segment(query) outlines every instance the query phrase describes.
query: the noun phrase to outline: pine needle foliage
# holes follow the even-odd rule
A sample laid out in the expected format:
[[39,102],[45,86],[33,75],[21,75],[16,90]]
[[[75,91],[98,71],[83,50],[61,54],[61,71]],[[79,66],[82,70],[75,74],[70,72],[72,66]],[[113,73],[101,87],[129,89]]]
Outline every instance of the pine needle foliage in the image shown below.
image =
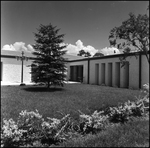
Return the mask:
[[48,88],[52,85],[58,85],[62,86],[66,76],[65,73],[66,71],[65,60],[63,57],[63,56],[66,52],[67,51],[63,49],[67,46],[63,44],[64,39],[63,41],[64,34],[59,35],[58,33],[60,29],[57,29],[57,26],[52,26],[51,22],[50,24],[46,25],[42,25],[42,23],[37,30],[39,32],[35,33],[34,32],[35,38],[35,42],[36,42],[33,46],[33,47],[35,50],[33,53],[36,57],[31,66],[32,81],[36,83],[40,82],[41,83],[45,83]]

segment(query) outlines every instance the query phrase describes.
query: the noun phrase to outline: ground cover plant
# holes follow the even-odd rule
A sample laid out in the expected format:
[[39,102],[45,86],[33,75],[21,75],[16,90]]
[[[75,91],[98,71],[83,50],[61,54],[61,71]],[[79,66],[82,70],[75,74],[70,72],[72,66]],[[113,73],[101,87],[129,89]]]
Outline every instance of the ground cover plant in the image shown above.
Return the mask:
[[[81,115],[79,115],[80,120],[77,124],[73,121],[69,114],[65,115],[64,117],[60,119],[47,117],[47,121],[40,115],[38,111],[34,112],[27,112],[26,110],[21,112],[16,122],[12,118],[8,120],[3,119],[3,126],[1,126],[1,146],[4,147],[10,146],[13,147],[31,147],[56,146],[56,145],[68,147],[81,146],[91,147],[96,146],[115,146],[119,147],[130,146],[148,146],[149,144],[148,122],[149,120],[149,83],[144,85],[145,93],[146,93],[144,97],[140,97],[133,101],[129,101],[122,104],[116,107],[109,107],[109,112],[103,111],[95,111],[90,115],[85,114],[80,111]],[[89,136],[90,133],[97,134],[96,137]],[[140,126],[145,124],[145,127]],[[66,142],[62,144],[62,142]]]

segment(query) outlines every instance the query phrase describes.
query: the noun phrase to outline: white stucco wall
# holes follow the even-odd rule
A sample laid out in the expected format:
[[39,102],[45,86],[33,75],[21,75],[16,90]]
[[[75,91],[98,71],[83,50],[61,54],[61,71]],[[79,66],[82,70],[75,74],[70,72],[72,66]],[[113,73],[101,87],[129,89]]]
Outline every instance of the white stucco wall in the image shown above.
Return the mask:
[[131,56],[126,59],[129,61],[129,88],[134,89],[138,89],[139,87],[139,56],[135,57],[136,56]]
[[149,83],[149,64],[147,60],[145,55],[142,55],[141,60],[142,64],[141,62],[141,88],[142,88],[144,84]]
[[[1,57],[2,67],[2,82],[6,82],[19,83],[21,82],[21,61],[18,61],[14,58],[5,58]],[[24,61],[23,72],[23,82],[26,83],[31,82],[31,76],[30,71],[31,71],[30,67],[26,67],[32,63],[32,60],[27,60],[29,61]]]
[[[139,56],[138,54],[136,58],[133,54],[126,59],[129,63],[129,65],[127,66],[121,67],[121,64],[118,56],[108,56],[105,58],[96,58],[90,59],[89,65],[90,69],[89,74],[89,84],[92,84],[101,85],[105,83],[106,87],[107,86],[119,87],[124,88],[139,89],[139,83],[140,85],[139,79],[140,81],[139,74],[140,67],[139,62]],[[144,84],[149,82],[149,65],[145,56],[146,55],[141,55],[141,89],[143,85]],[[74,65],[83,65],[84,67],[84,83],[87,83],[88,73],[88,61],[80,60],[82,61],[74,61],[69,63],[68,66],[68,70],[69,70],[69,67]],[[101,70],[104,68],[104,66],[101,65],[103,64],[105,65],[105,72]],[[68,78],[69,78],[70,72],[71,71],[68,71]],[[105,77],[104,75],[105,73]]]
[[[119,57],[112,56],[108,56],[105,58],[100,58],[90,59],[89,62],[89,68],[90,66],[89,73],[89,84],[95,84],[100,85],[104,83],[105,83],[106,86],[121,87],[125,88],[128,87],[134,89],[139,89],[139,83],[140,85],[139,78],[139,56],[135,57],[136,56],[129,56],[126,61],[129,61],[129,68],[123,67],[121,68]],[[16,58],[7,58],[1,57],[2,67],[2,82],[15,82],[20,83],[21,81],[21,61],[17,61]],[[83,65],[83,83],[88,83],[88,60],[78,60],[76,61],[69,62],[66,64],[67,68],[67,80],[71,79],[70,78],[70,66],[76,66]],[[141,55],[141,87],[145,84],[149,82],[149,64],[147,60],[145,55]],[[33,60],[27,60],[29,61],[24,61],[24,67],[23,80],[26,84],[26,82],[31,82],[31,76],[30,71],[31,71],[30,67],[27,67],[27,65],[31,65],[32,61]],[[106,65],[105,66],[105,72],[101,70],[103,68],[102,64]],[[129,77],[127,76],[128,74],[129,72]]]
[[[95,66],[95,64],[99,64],[99,83],[98,83],[99,85],[103,84],[104,80],[102,78],[103,72],[101,71],[102,69],[102,64],[105,64],[105,85],[109,86],[110,84],[110,80],[107,78],[110,78],[110,67],[112,67],[112,86],[116,86],[115,80],[119,78],[117,78],[117,74],[115,74],[116,61],[117,62],[119,62],[119,59],[117,58],[104,58],[102,59],[90,60],[90,82],[88,83],[92,84],[96,84],[95,71],[96,71]],[[113,64],[111,65],[107,66],[109,65],[107,64]],[[122,71],[121,67],[120,70],[121,71]]]
[[[117,79],[116,62],[120,62],[119,58],[117,57],[113,57],[111,58],[91,60],[90,63],[90,84],[96,84],[95,80],[95,64],[99,64],[99,85],[101,85],[103,80],[101,78],[101,73],[102,75],[101,68],[101,64],[104,63],[105,63],[105,85],[107,86],[111,86],[110,83],[109,76],[110,78],[110,72],[108,67],[111,62],[112,64],[112,86],[114,87],[118,86],[116,84],[118,77]],[[139,57],[136,58],[135,56],[129,56],[127,59],[128,62],[129,60],[129,84],[127,83],[128,79],[126,75],[127,73],[127,67],[125,66],[121,68],[121,64],[120,67],[120,87],[123,88],[130,87],[128,88],[137,89],[139,88]],[[145,81],[149,78],[147,77],[148,73],[144,73],[142,74],[147,76],[143,79]],[[142,71],[148,71],[147,68],[148,67],[141,66],[143,67]],[[143,63],[145,63],[144,58],[143,56]]]

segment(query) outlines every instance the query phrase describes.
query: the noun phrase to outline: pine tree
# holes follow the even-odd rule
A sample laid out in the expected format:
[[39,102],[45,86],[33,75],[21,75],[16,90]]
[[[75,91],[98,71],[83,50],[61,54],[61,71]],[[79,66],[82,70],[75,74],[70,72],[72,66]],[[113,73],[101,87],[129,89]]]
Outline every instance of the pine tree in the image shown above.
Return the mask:
[[54,28],[51,24],[47,25],[43,25],[41,24],[38,29],[37,28],[38,33],[34,33],[36,39],[35,40],[36,43],[32,46],[35,50],[33,53],[36,57],[31,66],[32,66],[31,75],[32,73],[32,81],[36,83],[41,82],[46,84],[48,88],[52,85],[58,85],[63,86],[66,75],[65,74],[66,68],[65,64],[65,60],[63,57],[63,55],[67,52],[64,50],[63,49],[67,46],[65,45],[62,46],[64,34],[58,35],[58,33],[60,29],[56,29],[57,26],[54,26]]

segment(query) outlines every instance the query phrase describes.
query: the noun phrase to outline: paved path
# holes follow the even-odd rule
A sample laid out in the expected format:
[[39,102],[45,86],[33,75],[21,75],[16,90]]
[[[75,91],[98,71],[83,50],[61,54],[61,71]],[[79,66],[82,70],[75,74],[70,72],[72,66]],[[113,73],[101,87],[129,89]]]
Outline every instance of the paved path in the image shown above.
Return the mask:
[[[1,81],[1,86],[15,85],[20,85],[20,83],[10,82],[5,82]],[[67,81],[64,83],[68,84],[77,83],[81,83],[79,82]],[[34,85],[36,83],[24,82],[26,85]]]

